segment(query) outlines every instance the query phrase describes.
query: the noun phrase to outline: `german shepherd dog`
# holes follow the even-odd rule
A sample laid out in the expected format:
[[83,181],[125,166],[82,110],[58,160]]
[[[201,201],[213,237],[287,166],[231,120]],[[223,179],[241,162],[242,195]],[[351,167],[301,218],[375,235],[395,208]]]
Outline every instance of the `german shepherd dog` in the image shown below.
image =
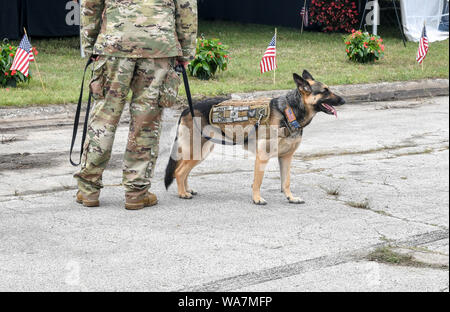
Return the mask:
[[[293,195],[290,189],[290,172],[292,159],[302,140],[303,128],[310,124],[316,113],[321,112],[331,115],[337,115],[334,106],[339,106],[345,104],[344,99],[332,92],[327,85],[315,80],[309,72],[305,70],[301,76],[293,73],[293,78],[296,85],[296,89],[281,97],[272,99],[270,103],[270,114],[269,125],[278,129],[289,129],[286,136],[278,136],[260,139],[257,135],[255,147],[256,160],[252,190],[253,202],[258,205],[264,205],[268,203],[261,197],[260,190],[263,179],[265,168],[270,158],[278,157],[281,176],[281,190],[291,204],[305,204],[302,199]],[[165,180],[167,190],[175,178],[177,183],[179,197],[183,199],[191,199],[197,193],[188,187],[188,177],[192,169],[204,160],[212,152],[215,143],[205,137],[201,137],[201,160],[194,160],[192,147],[194,128],[194,123],[189,110],[185,110],[180,117],[176,138],[172,148],[172,154],[166,169]],[[201,118],[201,125],[196,127],[203,129],[209,125],[209,115],[213,106],[225,99],[220,100],[200,102],[194,106],[195,119]],[[289,126],[293,115],[287,117],[286,108],[290,107],[298,123],[295,129]],[[268,140],[275,140],[276,149],[268,154],[267,150]],[[180,131],[181,127],[191,131]],[[247,149],[249,144],[242,144]],[[188,159],[182,155],[190,155]],[[262,131],[257,128],[256,132]]]

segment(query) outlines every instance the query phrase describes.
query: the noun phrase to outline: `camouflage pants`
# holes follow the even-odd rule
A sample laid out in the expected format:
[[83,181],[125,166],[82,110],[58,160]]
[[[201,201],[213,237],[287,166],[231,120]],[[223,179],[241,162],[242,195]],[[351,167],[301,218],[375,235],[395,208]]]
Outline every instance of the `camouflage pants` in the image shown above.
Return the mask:
[[102,181],[102,175],[110,159],[116,130],[130,90],[132,91],[132,99],[130,105],[130,125],[128,141],[123,164],[123,184],[125,188],[127,197],[136,198],[145,194],[150,187],[150,178],[152,177],[158,155],[158,150],[162,109],[159,105],[159,99],[161,87],[170,67],[174,65],[174,58],[143,59],[137,59],[102,56],[95,66],[94,75],[90,85],[94,100],[94,106],[90,117],[88,131],[82,159],[82,169],[74,176],[78,181],[78,188],[87,195],[98,192],[103,186]]

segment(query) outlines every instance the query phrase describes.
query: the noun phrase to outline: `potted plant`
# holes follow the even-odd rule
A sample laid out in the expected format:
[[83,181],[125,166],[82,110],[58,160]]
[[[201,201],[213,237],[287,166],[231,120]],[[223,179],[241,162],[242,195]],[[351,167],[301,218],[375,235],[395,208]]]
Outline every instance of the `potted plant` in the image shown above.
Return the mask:
[[384,46],[382,38],[378,36],[372,35],[367,32],[358,31],[352,30],[352,34],[350,34],[344,38],[345,43],[346,47],[346,52],[349,60],[356,62],[363,63],[372,63],[384,57],[385,46]]
[[193,76],[203,80],[207,80],[214,76],[218,70],[224,71],[227,69],[229,60],[229,53],[227,50],[227,46],[223,45],[219,39],[214,39],[210,40],[202,37],[201,39],[198,39],[195,59],[189,64],[188,69],[189,73]]
[[[3,41],[0,45],[0,87],[15,88],[18,83],[23,83],[27,82],[28,83],[31,79],[31,74],[29,73],[28,77],[24,75],[20,72],[14,71],[16,70],[11,71],[10,69],[12,65],[17,49],[17,47],[12,45],[6,41]],[[37,55],[37,51],[34,47],[33,50],[34,54]]]

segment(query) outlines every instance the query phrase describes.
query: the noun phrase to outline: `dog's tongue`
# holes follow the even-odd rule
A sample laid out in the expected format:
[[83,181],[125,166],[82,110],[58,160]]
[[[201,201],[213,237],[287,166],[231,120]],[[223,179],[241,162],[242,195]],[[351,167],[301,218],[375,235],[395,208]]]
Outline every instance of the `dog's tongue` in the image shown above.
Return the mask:
[[337,116],[338,118],[337,112],[335,108],[327,104],[323,103],[323,104],[327,110],[331,111],[337,119]]

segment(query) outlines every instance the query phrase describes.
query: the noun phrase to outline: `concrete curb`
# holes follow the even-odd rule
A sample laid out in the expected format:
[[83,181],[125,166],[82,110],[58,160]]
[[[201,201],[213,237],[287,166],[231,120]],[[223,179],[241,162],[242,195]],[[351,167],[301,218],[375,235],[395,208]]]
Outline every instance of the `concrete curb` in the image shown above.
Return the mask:
[[[449,79],[428,79],[422,80],[405,82],[383,83],[349,85],[331,86],[330,88],[335,92],[343,96],[349,104],[380,101],[391,101],[441,96],[449,96]],[[76,105],[61,105],[35,106],[23,108],[0,108],[0,132],[12,131],[24,128],[59,127],[72,125],[75,113]],[[267,97],[272,98],[282,96],[290,90],[276,90],[274,91],[261,91],[249,93],[241,93],[231,94],[230,97],[234,99],[249,99],[261,97]],[[128,119],[128,113],[126,109],[122,121],[126,122]],[[180,104],[180,108],[184,107]]]
[[[442,96],[449,96],[449,79],[428,79],[426,80],[421,80],[404,82],[384,83],[362,84],[349,85],[331,86],[330,89],[346,98],[347,104],[352,104],[364,102],[391,101],[431,97]],[[234,99],[249,99],[261,97],[278,97],[286,94],[287,90],[278,90],[276,91],[265,91],[249,93],[238,93],[230,95]]]

